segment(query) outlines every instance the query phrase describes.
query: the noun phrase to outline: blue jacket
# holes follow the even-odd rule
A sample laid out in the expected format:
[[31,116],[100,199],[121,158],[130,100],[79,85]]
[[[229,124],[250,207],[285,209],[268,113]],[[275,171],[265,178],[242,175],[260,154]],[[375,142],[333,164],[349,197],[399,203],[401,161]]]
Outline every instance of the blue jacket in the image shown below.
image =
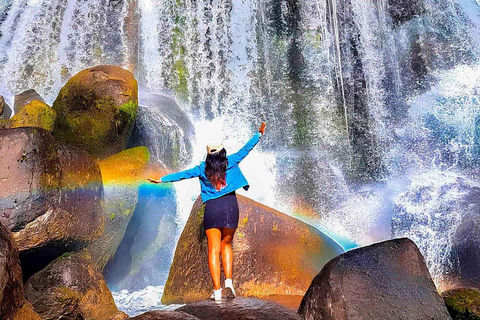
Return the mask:
[[261,134],[257,132],[246,144],[246,145],[237,152],[228,156],[228,165],[226,173],[226,186],[220,190],[216,190],[214,186],[210,182],[207,177],[205,171],[205,163],[204,161],[192,168],[187,170],[175,173],[169,174],[161,178],[162,182],[171,182],[198,177],[200,181],[201,189],[201,197],[203,202],[220,197],[236,190],[242,187],[246,190],[248,190],[249,186],[247,181],[240,169],[239,164],[248,154],[259,141]]

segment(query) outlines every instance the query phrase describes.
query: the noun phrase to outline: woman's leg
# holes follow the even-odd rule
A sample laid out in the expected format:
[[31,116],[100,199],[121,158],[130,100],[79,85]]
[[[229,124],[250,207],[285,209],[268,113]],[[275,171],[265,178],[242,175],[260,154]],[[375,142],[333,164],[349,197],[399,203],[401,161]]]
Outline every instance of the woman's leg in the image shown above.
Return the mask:
[[222,231],[218,228],[211,228],[206,230],[206,232],[208,243],[208,255],[209,267],[213,282],[215,291],[221,288],[220,281],[220,263],[219,258],[221,250],[221,243]]
[[236,228],[222,228],[221,241],[221,250],[222,260],[225,276],[228,279],[232,279],[233,254],[231,244]]

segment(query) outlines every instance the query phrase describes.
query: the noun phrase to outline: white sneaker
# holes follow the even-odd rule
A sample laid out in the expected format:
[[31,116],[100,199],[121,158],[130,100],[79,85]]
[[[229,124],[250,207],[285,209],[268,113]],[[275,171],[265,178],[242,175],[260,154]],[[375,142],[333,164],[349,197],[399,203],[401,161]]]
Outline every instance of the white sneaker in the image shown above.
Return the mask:
[[210,297],[210,300],[212,300],[216,302],[221,302],[222,300],[222,290],[221,288],[217,290],[214,290],[214,291]]
[[225,282],[225,293],[227,300],[228,301],[229,301],[235,298],[236,296],[232,281],[231,279],[226,279]]

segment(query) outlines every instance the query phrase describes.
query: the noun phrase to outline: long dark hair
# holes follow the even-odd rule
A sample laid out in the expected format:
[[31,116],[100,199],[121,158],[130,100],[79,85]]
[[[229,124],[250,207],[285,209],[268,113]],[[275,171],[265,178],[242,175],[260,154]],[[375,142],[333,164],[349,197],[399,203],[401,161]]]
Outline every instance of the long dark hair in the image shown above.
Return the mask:
[[205,172],[208,179],[215,188],[217,190],[219,190],[226,185],[226,172],[228,165],[228,159],[226,155],[226,151],[223,147],[219,152],[212,154],[207,154],[205,165]]

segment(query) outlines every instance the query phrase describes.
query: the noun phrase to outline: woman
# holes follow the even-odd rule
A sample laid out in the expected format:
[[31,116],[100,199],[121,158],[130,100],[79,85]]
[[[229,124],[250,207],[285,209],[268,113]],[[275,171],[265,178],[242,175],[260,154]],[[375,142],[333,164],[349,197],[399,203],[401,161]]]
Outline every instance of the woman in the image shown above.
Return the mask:
[[205,161],[193,168],[183,171],[166,175],[159,180],[149,179],[153,183],[171,182],[198,177],[201,185],[201,199],[205,203],[204,220],[204,228],[206,232],[208,243],[208,255],[209,267],[215,289],[210,299],[221,302],[222,297],[222,291],[220,283],[220,255],[221,253],[225,277],[225,295],[229,301],[235,297],[235,292],[232,282],[232,270],[233,256],[231,243],[238,224],[239,212],[235,191],[242,187],[248,191],[249,185],[238,165],[248,154],[258,142],[260,138],[265,132],[265,122],[262,122],[258,132],[237,153],[227,156],[226,151],[223,147],[223,141],[214,142],[207,145],[207,156]]

